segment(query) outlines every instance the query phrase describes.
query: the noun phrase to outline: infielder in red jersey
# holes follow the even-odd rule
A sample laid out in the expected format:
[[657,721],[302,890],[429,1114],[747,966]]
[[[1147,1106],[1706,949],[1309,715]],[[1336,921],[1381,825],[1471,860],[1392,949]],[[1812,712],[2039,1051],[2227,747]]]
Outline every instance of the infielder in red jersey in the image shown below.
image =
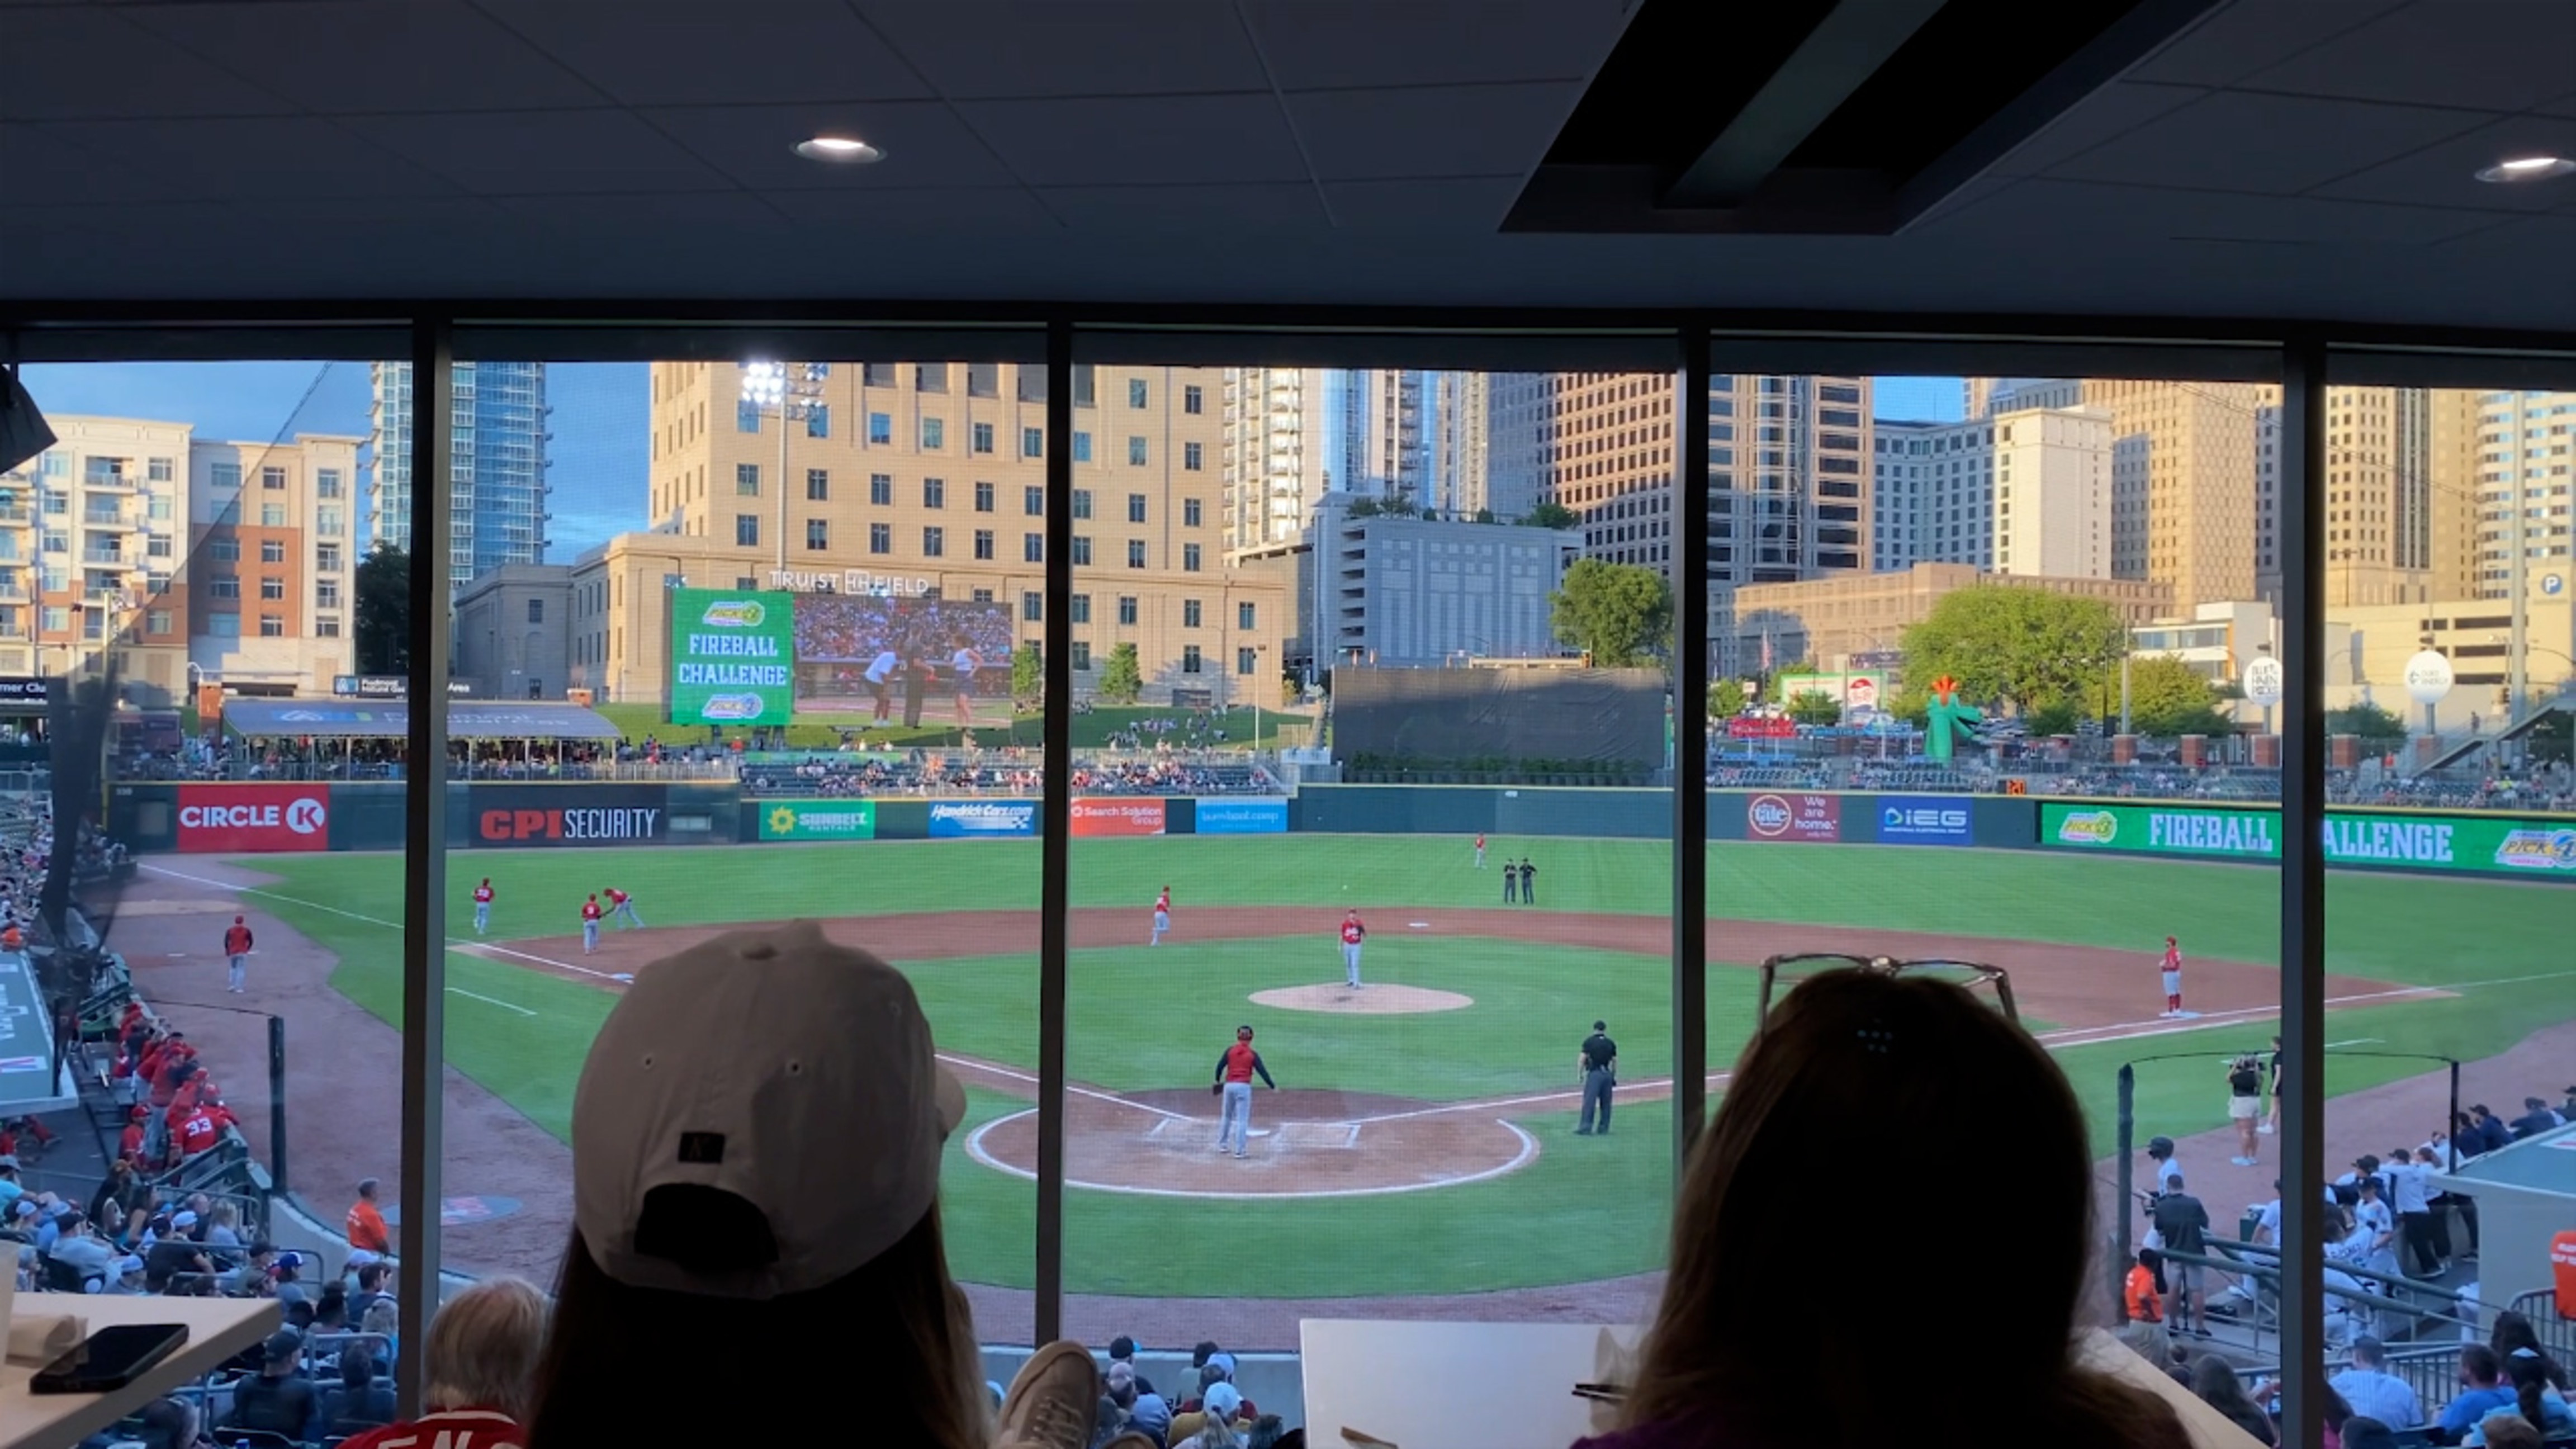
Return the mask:
[[1168,932],[1170,923],[1171,897],[1170,888],[1167,884],[1161,890],[1153,906],[1152,919],[1152,932],[1148,946],[1157,945]]
[[2175,936],[2166,937],[2164,950],[2160,963],[2161,983],[2165,998],[2165,1008],[2161,1015],[2167,1018],[2183,1016],[2182,979],[2182,960]]
[[584,954],[594,954],[598,941],[603,912],[597,895],[593,894],[587,898],[580,911],[584,944]]
[[608,915],[612,918],[621,918],[628,923],[627,928],[639,928],[644,925],[632,904],[631,894],[610,886],[602,891],[609,903]]
[[475,932],[479,936],[485,934],[488,928],[491,908],[495,894],[489,877],[482,879],[473,892]]
[[1360,965],[1362,945],[1367,933],[1356,908],[1348,910],[1339,928],[1339,936],[1346,969],[1346,984],[1353,989],[1361,987]]

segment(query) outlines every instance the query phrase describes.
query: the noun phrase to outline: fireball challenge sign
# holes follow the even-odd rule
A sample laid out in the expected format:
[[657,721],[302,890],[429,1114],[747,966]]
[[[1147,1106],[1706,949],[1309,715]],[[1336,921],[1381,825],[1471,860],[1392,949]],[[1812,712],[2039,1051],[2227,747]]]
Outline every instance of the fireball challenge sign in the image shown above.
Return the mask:
[[786,725],[793,710],[793,595],[777,592],[679,588],[670,591],[672,680],[670,718],[674,724],[733,726]]
[[[2509,871],[2576,880],[2576,820],[2523,819],[2477,815],[2395,815],[2329,812],[2322,833],[2329,864],[2442,870]],[[2043,803],[2040,828],[2043,847],[2246,860],[2279,859],[2278,811],[2177,806]]]

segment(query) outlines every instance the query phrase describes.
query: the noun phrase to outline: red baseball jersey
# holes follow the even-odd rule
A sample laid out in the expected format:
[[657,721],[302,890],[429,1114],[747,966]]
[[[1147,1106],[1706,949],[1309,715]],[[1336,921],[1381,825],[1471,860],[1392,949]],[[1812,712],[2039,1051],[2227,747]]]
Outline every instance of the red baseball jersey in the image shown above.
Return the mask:
[[611,887],[605,893],[612,905],[623,905],[630,899],[629,894]]
[[1168,912],[1170,908],[1170,894],[1167,890],[1160,893],[1157,898],[1154,909],[1158,912]]
[[224,950],[227,955],[238,955],[247,953],[252,949],[253,939],[252,933],[243,925],[237,924],[227,929],[224,938]]
[[202,1108],[191,1111],[181,1124],[178,1133],[182,1154],[192,1156],[215,1146],[221,1132],[212,1115]]
[[1340,938],[1345,945],[1354,945],[1360,943],[1365,935],[1365,927],[1356,917],[1345,919],[1340,928]]
[[494,890],[487,884],[477,886],[473,893],[473,900],[479,904],[490,904],[494,898]]
[[1475,847],[1479,850],[1486,848],[1487,841],[1485,835],[1479,834],[1475,840]]
[[2167,945],[2161,959],[2160,971],[2179,972],[2182,968],[2182,959],[2177,945]]
[[602,910],[596,900],[587,900],[581,908],[581,917],[586,922],[595,922],[602,918]]

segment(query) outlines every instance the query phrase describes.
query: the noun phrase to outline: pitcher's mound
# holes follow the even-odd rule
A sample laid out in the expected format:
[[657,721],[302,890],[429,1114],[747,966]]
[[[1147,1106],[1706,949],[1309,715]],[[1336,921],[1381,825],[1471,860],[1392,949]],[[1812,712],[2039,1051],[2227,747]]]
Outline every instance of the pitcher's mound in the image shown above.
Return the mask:
[[1260,991],[1249,997],[1255,1004],[1287,1010],[1357,1014],[1403,1014],[1448,1011],[1473,1006],[1473,998],[1459,993],[1393,984],[1373,984],[1354,989],[1340,984],[1322,984]]

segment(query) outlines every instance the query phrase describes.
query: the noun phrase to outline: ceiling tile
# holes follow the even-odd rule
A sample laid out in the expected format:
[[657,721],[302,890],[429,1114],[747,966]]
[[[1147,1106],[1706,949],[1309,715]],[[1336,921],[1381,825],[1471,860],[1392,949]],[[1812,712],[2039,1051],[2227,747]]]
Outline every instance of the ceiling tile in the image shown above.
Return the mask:
[[1989,169],[1988,174],[2014,176],[2039,173],[2208,94],[2201,88],[2157,84],[2114,83],[2084,98]]
[[749,193],[731,191],[715,193],[657,194],[520,195],[498,198],[496,203],[507,215],[557,234],[586,238],[621,237],[658,241],[669,229],[717,226],[740,234],[747,240],[785,236],[794,225],[776,209]]
[[2521,110],[2562,93],[2576,71],[2576,5],[2563,0],[2489,0],[2430,4],[2419,2],[2339,34],[2281,63],[2250,74],[2235,83],[2245,89],[2501,111]]
[[152,179],[161,199],[230,198],[258,201],[324,202],[359,197],[432,197],[456,195],[457,188],[337,125],[317,117],[205,118],[181,124],[144,121],[72,122],[49,128],[57,138],[115,158]]
[[464,190],[490,195],[660,191],[703,192],[730,189],[730,180],[632,114],[620,111],[589,110],[354,117],[344,122],[350,129],[442,176]]
[[[1013,185],[1017,179],[949,108],[936,102],[855,102],[775,106],[648,109],[637,113],[726,175],[751,190],[870,190],[903,187],[992,187]],[[873,165],[845,166],[814,162],[794,154],[795,143],[824,132],[856,136],[883,148],[887,158]]]
[[105,119],[165,116],[292,114],[300,107],[131,23],[120,12],[62,7],[9,12],[5,25],[6,85],[0,85],[0,119]]
[[2050,169],[2048,175],[2066,179],[2282,194],[2293,193],[2475,128],[2486,118],[2460,111],[2221,92],[2180,108]]
[[300,107],[324,113],[533,109],[606,105],[600,92],[461,0],[269,0],[263,3],[152,6],[123,11],[154,31],[271,89]]
[[1634,0],[1483,0],[1467,5],[1419,3],[1415,0],[1239,0],[1275,83],[1288,90],[1354,87],[1391,87],[1535,80],[1588,80],[1624,31]]
[[2558,116],[2576,116],[2576,93],[2570,93],[2534,107],[2540,113]]
[[1525,183],[1521,176],[1394,180],[1326,181],[1322,188],[1335,225],[1344,230],[1421,231],[1488,234],[1497,232]]
[[1267,91],[1271,83],[1233,7],[1204,0],[857,0],[861,8],[900,52],[948,99]]
[[2229,192],[2170,189],[2031,178],[1907,236],[1982,237],[2023,252],[2081,241],[2088,244],[2110,239],[2149,244],[2166,241],[2422,246],[2491,224],[2492,216],[2471,212]]
[[2127,72],[2127,79],[2223,87],[2397,8],[2407,0],[2233,0]]
[[1288,109],[1315,175],[1327,179],[1364,179],[1415,176],[1525,176],[1535,168],[1580,96],[1581,88],[1570,81],[1487,86],[1304,92],[1287,96]]
[[2318,196],[2490,211],[2546,211],[2576,200],[2576,177],[2514,186],[2478,182],[2475,172],[2509,157],[2536,155],[2576,156],[2576,118],[2521,116],[2503,120],[2334,181],[2308,193]]
[[1071,230],[1087,232],[1164,233],[1187,228],[1210,230],[1239,228],[1327,230],[1331,224],[1313,185],[1304,183],[1167,186],[1106,186],[1039,189],[1039,197]]
[[804,227],[861,227],[869,231],[1011,233],[1059,231],[1059,223],[1032,194],[1020,187],[942,188],[892,188],[880,190],[782,191],[766,193],[765,200]]
[[640,106],[783,102],[846,99],[927,99],[933,92],[842,0],[617,0],[514,0],[490,12],[523,37],[622,103]]
[[101,152],[76,145],[37,125],[0,123],[0,207],[20,207],[149,202],[163,194],[160,182]]
[[956,108],[970,126],[992,144],[1021,180],[1033,186],[1135,185],[1303,181],[1307,173],[1278,103],[1271,95],[960,102]]

